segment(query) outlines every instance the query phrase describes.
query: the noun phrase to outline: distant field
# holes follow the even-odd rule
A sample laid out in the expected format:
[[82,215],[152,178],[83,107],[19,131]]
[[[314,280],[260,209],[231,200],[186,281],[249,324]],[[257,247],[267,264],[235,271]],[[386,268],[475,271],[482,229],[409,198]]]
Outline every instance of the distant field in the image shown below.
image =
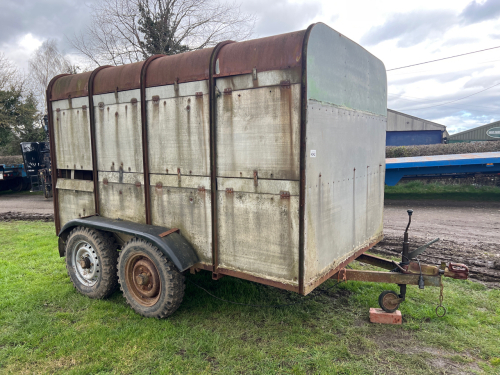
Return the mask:
[[438,319],[434,312],[440,290],[428,287],[422,290],[410,285],[406,302],[400,307],[404,317],[403,326],[377,326],[368,322],[368,309],[377,306],[377,298],[382,290],[395,289],[395,285],[354,282],[343,283],[329,290],[336,283],[329,281],[307,297],[229,277],[213,282],[209,273],[188,275],[186,279],[201,285],[218,297],[242,303],[265,305],[298,303],[292,306],[272,307],[257,307],[234,305],[214,299],[188,282],[183,304],[171,318],[164,320],[147,319],[133,313],[119,291],[108,300],[92,300],[77,293],[66,274],[63,259],[59,258],[52,223],[30,222],[0,222],[0,373],[9,374],[55,373],[60,374],[378,374],[482,373],[499,374],[500,365],[500,290],[488,290],[478,283],[445,279],[444,302],[449,314]]
[[395,186],[385,186],[385,199],[428,199],[457,200],[462,201],[466,200],[487,201],[500,201],[500,187],[492,186],[455,185],[448,185],[437,183],[431,183],[427,184],[421,181],[414,181],[399,183]]

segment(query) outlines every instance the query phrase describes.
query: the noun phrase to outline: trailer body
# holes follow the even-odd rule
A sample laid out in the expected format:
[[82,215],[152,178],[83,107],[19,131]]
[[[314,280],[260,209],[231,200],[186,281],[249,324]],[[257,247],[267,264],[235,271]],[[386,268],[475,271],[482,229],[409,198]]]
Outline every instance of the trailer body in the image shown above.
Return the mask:
[[[386,72],[382,62],[340,33],[320,23],[298,32],[236,43],[224,41],[215,47],[171,56],[154,56],[145,61],[116,67],[101,67],[93,72],[55,77],[47,88],[56,228],[58,234],[66,234],[73,220],[95,215],[110,219],[158,227],[177,228],[196,253],[191,268],[212,271],[215,277],[230,275],[306,294],[379,241],[382,237],[385,164],[385,139],[387,112]],[[113,231],[120,238],[119,228]]]

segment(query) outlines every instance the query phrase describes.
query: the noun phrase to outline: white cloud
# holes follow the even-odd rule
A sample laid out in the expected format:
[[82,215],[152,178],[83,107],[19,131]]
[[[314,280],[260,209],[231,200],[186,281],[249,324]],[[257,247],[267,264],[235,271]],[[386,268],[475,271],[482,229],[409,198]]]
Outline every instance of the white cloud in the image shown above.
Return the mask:
[[28,66],[28,61],[31,55],[44,41],[35,36],[30,33],[28,33],[19,37],[12,43],[4,43],[1,48],[5,53],[8,58],[14,62],[14,64],[22,70],[26,71]]
[[[441,58],[500,45],[500,0],[420,0],[416,2],[396,0],[358,0],[342,1],[320,0],[277,0],[273,2],[264,0],[247,0],[242,3],[242,10],[255,12],[259,20],[256,29],[256,37],[260,37],[299,30],[314,22],[324,22],[351,39],[358,42],[383,61],[388,69]],[[461,130],[500,119],[500,86],[463,100],[437,107],[425,108],[466,96],[492,85],[499,79],[500,63],[500,48],[493,50],[419,66],[388,72],[389,95],[389,108],[405,111],[412,115],[448,125],[451,133],[457,129]],[[54,38],[59,39],[63,53],[72,53],[64,43],[65,37],[81,30],[88,21],[89,9],[86,5],[98,0],[53,0],[49,3],[24,0],[3,0],[0,16],[0,48],[23,69],[32,51],[44,40]],[[81,61],[77,56],[69,54],[70,59],[77,64]]]

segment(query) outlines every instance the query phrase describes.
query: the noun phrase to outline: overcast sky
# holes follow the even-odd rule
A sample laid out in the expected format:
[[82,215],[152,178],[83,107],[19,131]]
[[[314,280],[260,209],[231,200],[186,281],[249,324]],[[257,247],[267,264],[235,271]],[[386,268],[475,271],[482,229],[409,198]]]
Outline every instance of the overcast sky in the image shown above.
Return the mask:
[[[303,29],[313,22],[323,22],[360,44],[383,61],[387,69],[395,68],[412,64],[492,47],[500,46],[500,0],[421,0],[417,1],[399,0],[352,0],[348,1],[320,0],[303,1],[295,0],[246,0],[242,6],[245,11],[255,13],[258,18],[254,36],[259,37],[278,34]],[[388,108],[447,125],[449,133],[453,133],[500,119],[500,48],[488,51],[434,63],[388,72]],[[27,67],[26,61],[30,55],[45,39],[57,39],[61,50],[71,56],[72,52],[65,38],[79,32],[89,21],[90,4],[96,0],[2,0],[2,11],[0,15],[0,49],[22,69]],[[499,85],[471,97],[448,104],[439,105],[474,94],[495,85]]]

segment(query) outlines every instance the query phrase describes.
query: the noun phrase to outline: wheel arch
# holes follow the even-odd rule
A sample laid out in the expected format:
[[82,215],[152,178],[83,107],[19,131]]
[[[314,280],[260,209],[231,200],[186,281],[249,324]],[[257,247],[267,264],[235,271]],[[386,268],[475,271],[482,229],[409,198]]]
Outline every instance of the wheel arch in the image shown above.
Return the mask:
[[65,243],[72,229],[78,226],[96,229],[108,232],[130,235],[144,240],[151,243],[163,252],[167,258],[173,262],[180,272],[182,272],[199,262],[199,258],[195,250],[189,242],[177,231],[164,235],[170,229],[165,227],[143,224],[117,219],[111,219],[98,216],[92,216],[72,220],[66,223],[58,234],[59,238],[58,242],[59,254],[61,257],[65,257]]

